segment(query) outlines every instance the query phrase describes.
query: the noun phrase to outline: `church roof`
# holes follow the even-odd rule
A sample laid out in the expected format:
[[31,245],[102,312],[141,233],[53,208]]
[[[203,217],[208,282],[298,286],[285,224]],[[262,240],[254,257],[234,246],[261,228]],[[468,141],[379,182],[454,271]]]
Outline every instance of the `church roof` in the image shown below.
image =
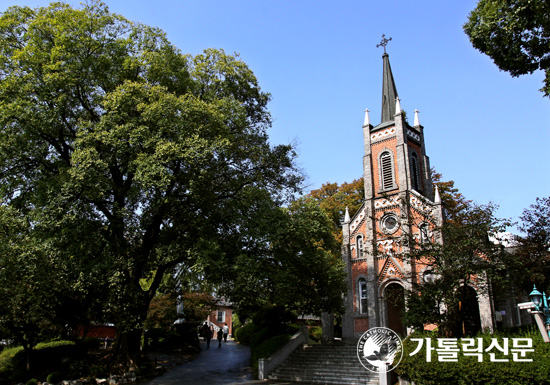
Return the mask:
[[385,52],[383,55],[383,81],[382,100],[382,104],[381,123],[394,120],[394,117],[396,113],[396,99],[398,95],[393,77],[389,60],[389,55]]

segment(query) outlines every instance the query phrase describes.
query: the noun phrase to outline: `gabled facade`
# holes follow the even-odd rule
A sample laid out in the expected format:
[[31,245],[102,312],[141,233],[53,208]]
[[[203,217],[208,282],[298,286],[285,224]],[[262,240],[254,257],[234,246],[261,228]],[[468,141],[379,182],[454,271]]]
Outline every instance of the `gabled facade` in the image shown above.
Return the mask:
[[434,190],[430,177],[430,165],[425,146],[424,129],[419,123],[418,112],[415,110],[414,123],[411,127],[402,110],[390,65],[388,53],[383,54],[383,77],[381,122],[374,127],[370,122],[369,111],[366,110],[363,128],[364,150],[363,164],[365,192],[365,204],[351,217],[347,210],[343,225],[343,238],[342,255],[346,265],[348,280],[348,291],[346,299],[346,312],[343,319],[343,338],[357,338],[370,328],[380,326],[388,327],[402,334],[407,333],[400,320],[404,304],[404,289],[409,289],[413,281],[428,273],[424,266],[401,260],[397,256],[402,253],[407,253],[411,237],[418,241],[442,242],[434,230],[442,225],[443,211],[438,192]]

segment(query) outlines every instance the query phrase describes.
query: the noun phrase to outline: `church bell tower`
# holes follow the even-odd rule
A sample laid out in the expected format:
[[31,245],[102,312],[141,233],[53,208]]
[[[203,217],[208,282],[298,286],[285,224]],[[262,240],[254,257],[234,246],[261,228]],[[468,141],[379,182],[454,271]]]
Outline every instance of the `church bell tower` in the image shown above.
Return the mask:
[[370,328],[381,326],[390,328],[403,335],[407,332],[400,319],[405,306],[404,291],[410,289],[413,282],[422,276],[424,268],[402,258],[410,249],[415,242],[441,242],[433,230],[440,227],[443,215],[441,201],[431,182],[429,158],[426,154],[423,127],[419,122],[418,111],[414,112],[414,124],[410,125],[401,106],[390,65],[389,56],[385,51],[388,40],[384,38],[380,45],[384,47],[383,62],[381,122],[374,127],[371,123],[368,110],[366,110],[363,128],[364,151],[363,164],[365,201],[362,207],[352,217],[346,208],[343,226],[342,256],[346,265],[348,289],[346,299],[346,310],[343,320],[343,339],[356,339]]

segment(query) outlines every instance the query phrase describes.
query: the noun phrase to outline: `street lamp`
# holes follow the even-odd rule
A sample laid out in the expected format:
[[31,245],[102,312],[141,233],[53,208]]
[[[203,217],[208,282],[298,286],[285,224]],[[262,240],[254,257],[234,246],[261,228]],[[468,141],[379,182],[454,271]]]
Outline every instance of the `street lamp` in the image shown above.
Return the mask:
[[[533,302],[535,306],[535,310],[543,314],[544,316],[544,321],[547,331],[550,327],[550,309],[548,305],[547,298],[546,294],[544,292],[541,294],[534,285],[533,291],[530,293],[530,297]],[[548,333],[550,334],[550,330]]]
[[529,296],[532,302],[518,304],[518,308],[528,310],[528,312],[532,313],[543,338],[544,342],[550,342],[550,309],[548,305],[546,294],[538,291],[535,286]]
[[542,294],[537,290],[535,284],[532,292],[531,292],[529,296],[536,308],[538,311],[538,309],[542,302]]

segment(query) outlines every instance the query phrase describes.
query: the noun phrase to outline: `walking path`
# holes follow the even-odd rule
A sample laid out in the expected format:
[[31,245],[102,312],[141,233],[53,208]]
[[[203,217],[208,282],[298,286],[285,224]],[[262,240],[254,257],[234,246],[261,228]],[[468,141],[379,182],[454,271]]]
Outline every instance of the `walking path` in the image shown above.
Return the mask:
[[201,351],[197,358],[192,361],[176,367],[170,370],[163,375],[140,385],[181,385],[185,384],[194,385],[231,384],[273,384],[275,382],[254,380],[252,375],[252,371],[250,365],[250,349],[232,340],[228,340],[227,343],[222,342],[222,347],[218,349],[218,341],[213,339],[208,350],[205,342],[200,342]]

